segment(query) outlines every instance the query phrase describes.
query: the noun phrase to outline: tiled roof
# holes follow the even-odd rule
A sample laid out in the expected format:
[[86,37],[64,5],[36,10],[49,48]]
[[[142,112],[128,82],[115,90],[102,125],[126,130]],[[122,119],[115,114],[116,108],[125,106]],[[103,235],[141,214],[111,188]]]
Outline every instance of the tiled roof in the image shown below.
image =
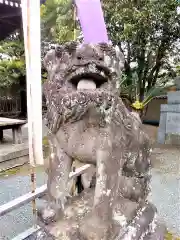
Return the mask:
[[19,2],[3,0],[0,0],[0,40],[2,40],[9,36],[11,34],[18,29],[20,29],[22,20],[21,19],[21,11],[20,4]]
[[[0,0],[0,4],[9,5],[11,7],[16,7],[20,8],[21,6],[21,0]],[[45,3],[46,0],[40,0],[41,4]]]
[[[18,29],[20,29],[22,25],[21,12],[21,0],[0,0],[0,40],[2,40],[9,36],[11,34]],[[46,0],[38,0],[42,3],[41,4],[45,3]],[[32,1],[34,0],[30,0]]]
[[19,0],[0,0],[0,4],[9,5],[11,7],[15,7],[20,8],[21,4],[21,1]]

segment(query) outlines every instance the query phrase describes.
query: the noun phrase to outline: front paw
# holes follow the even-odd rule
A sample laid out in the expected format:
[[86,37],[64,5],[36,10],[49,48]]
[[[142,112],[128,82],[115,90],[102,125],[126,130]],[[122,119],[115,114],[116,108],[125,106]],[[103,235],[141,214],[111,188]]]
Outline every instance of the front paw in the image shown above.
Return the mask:
[[60,213],[61,215],[61,210],[56,208],[49,205],[45,207],[44,208],[38,209],[37,213],[39,220],[43,222],[43,223],[47,225],[53,222],[56,222],[58,220]]
[[61,209],[62,209],[63,212],[64,210],[66,202],[67,204],[68,199],[70,199],[72,197],[69,193],[68,191],[63,191],[65,192],[60,192],[58,195],[58,197],[55,201],[57,206]]

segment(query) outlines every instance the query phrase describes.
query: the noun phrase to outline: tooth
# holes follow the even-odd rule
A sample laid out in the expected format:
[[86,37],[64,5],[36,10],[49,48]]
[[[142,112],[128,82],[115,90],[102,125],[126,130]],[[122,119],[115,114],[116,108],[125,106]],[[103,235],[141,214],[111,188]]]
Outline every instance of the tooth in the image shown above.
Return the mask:
[[94,81],[90,80],[80,80],[77,86],[78,91],[79,90],[82,89],[80,90],[85,89],[83,90],[88,89],[92,89],[90,90],[96,89],[96,85]]
[[101,71],[101,75],[105,77],[105,75],[103,71]]

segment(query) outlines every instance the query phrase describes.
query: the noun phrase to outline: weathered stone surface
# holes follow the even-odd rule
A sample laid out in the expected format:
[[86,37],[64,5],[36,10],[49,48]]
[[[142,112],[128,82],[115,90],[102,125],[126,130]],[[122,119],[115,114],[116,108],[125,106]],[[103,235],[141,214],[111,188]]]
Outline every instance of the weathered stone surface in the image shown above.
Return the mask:
[[167,133],[166,136],[165,144],[166,143],[167,144],[176,145],[180,145],[180,134]]
[[159,126],[157,139],[158,143],[163,144],[164,144],[165,140],[166,132],[166,123],[167,113],[165,112],[161,112],[160,117],[160,122]]
[[[57,222],[46,225],[43,226],[46,233],[47,231],[54,239],[81,240],[87,239],[82,236],[83,231],[88,231],[89,235],[89,239],[102,239],[96,235],[98,235],[98,223],[96,218],[92,223],[93,228],[84,229],[84,223],[86,223],[88,216],[92,212],[93,206],[94,189],[90,189],[85,191],[79,196],[73,198],[66,206],[63,213],[60,218]],[[121,240],[130,239],[138,239],[142,236],[141,231],[144,233],[151,228],[153,229],[152,233],[144,234],[143,239],[164,239],[162,238],[166,233],[166,229],[163,225],[156,224],[156,216],[154,216],[156,210],[154,206],[147,202],[143,209],[139,211],[138,204],[130,202],[132,201],[123,200],[118,203],[122,205],[124,210],[121,214],[126,212],[126,208],[130,208],[132,215],[128,217],[128,220],[125,220],[122,216],[117,214],[113,215],[113,220],[111,224],[111,231],[109,236],[108,234],[108,240],[113,240],[117,238]],[[153,238],[153,236],[158,236],[159,238]],[[108,230],[104,227],[104,231]]]
[[55,240],[55,237],[46,232],[47,231],[42,230],[38,230],[36,233],[32,234],[29,236],[25,238],[23,239],[25,240]]
[[171,112],[180,113],[180,104],[162,104],[161,107],[161,112]]
[[22,143],[24,144],[20,144],[14,145],[10,144],[2,145],[4,144],[0,145],[3,147],[0,150],[0,162],[2,162],[14,159],[21,157],[27,156],[29,154],[28,151],[28,144],[26,143]]
[[[131,239],[144,239],[145,235],[155,232],[151,225],[156,226],[156,208],[146,201],[149,190],[150,146],[148,136],[142,131],[142,124],[139,117],[129,112],[119,97],[118,85],[123,58],[119,50],[107,44],[80,44],[73,42],[58,47],[48,53],[45,59],[45,65],[49,74],[49,80],[45,83],[44,88],[47,104],[47,125],[50,132],[48,137],[51,150],[51,155],[47,171],[48,175],[48,191],[49,201],[48,206],[38,214],[47,225],[47,229],[58,239],[63,239],[66,235],[67,239],[100,240],[115,239],[118,235],[120,240]],[[92,172],[92,178],[96,176],[95,190],[88,196],[83,195],[83,201],[78,203],[78,199],[71,204],[69,212],[72,218],[66,217],[62,219],[61,212],[66,216],[67,209],[63,210],[69,194],[68,186],[69,182],[68,178],[74,159],[78,159],[82,163],[89,163],[96,166],[96,171]],[[50,223],[55,220],[54,229]],[[87,188],[89,184],[83,186]],[[60,217],[61,221],[57,222]]]
[[4,118],[0,117],[0,127],[8,126],[19,125],[23,125],[27,123],[27,121],[26,120],[12,119],[8,118]]
[[168,104],[162,104],[161,107],[160,123],[158,133],[158,143],[164,144],[164,143],[168,144],[179,145],[180,143],[179,138],[180,140],[180,91],[175,91],[177,92],[168,92]]
[[180,104],[180,91],[175,91],[173,92],[168,92],[168,104]]
[[26,143],[23,144],[19,144],[15,145],[9,144],[1,144],[0,153],[0,172],[2,172],[11,168],[23,165],[24,164],[29,162],[28,144]]
[[178,90],[179,88],[180,90],[180,76],[177,76],[175,79],[175,84]]
[[170,112],[167,113],[166,126],[166,133],[167,133],[178,134],[176,135],[180,134],[180,113]]
[[[162,104],[161,106],[160,123],[158,133],[158,143],[164,144],[164,143],[168,144],[179,145],[180,143],[179,139],[180,133],[180,105],[179,103],[177,104],[173,96],[173,94],[177,93],[180,94],[177,92],[172,92],[168,93],[168,99],[170,96],[170,100],[167,101],[171,103],[172,104]],[[179,101],[178,99],[177,103]]]
[[11,119],[7,118],[1,118],[0,116],[0,143],[3,142],[4,138],[3,135],[3,131],[8,129],[12,129],[13,141],[14,144],[21,144],[22,142],[22,126],[26,124],[28,122],[24,120]]

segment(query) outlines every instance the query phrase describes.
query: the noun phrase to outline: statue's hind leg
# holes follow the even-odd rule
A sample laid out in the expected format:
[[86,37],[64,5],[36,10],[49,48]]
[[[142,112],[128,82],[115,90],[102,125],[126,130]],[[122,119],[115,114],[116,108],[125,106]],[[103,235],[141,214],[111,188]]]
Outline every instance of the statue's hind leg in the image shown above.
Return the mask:
[[61,211],[64,207],[64,205],[69,195],[68,183],[69,179],[69,174],[71,170],[72,160],[60,147],[58,142],[55,136],[52,137],[50,141],[51,152],[49,164],[49,167],[47,171],[48,177],[47,185],[48,191],[48,206],[44,209],[39,212],[39,215],[43,221],[43,222],[47,224],[53,221],[56,221]]

